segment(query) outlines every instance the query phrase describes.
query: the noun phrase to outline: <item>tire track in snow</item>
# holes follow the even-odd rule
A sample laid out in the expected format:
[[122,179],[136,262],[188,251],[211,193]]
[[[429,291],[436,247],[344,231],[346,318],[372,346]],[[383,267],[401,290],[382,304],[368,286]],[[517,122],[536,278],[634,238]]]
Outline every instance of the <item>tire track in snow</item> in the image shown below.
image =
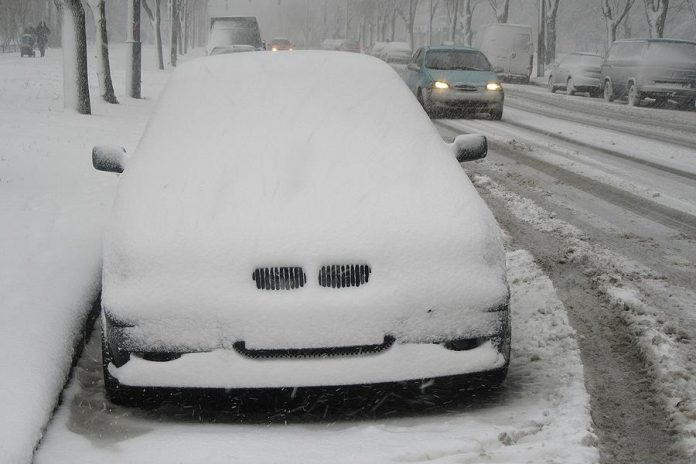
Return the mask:
[[[696,216],[655,202],[640,196],[577,173],[549,162],[540,159],[527,156],[520,156],[520,153],[509,146],[489,137],[489,146],[495,153],[512,161],[522,163],[534,169],[544,173],[566,184],[591,194],[601,199],[679,232],[690,238],[696,239]],[[436,121],[438,127],[444,129],[444,133],[449,136],[455,136],[464,131],[464,129],[450,122]]]

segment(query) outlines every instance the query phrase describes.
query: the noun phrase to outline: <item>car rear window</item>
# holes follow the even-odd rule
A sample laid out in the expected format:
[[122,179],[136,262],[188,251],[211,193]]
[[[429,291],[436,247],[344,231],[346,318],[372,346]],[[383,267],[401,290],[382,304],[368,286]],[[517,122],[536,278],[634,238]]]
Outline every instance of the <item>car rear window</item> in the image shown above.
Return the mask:
[[241,24],[226,24],[218,21],[213,27],[210,34],[210,43],[218,45],[251,45],[257,47],[261,45],[259,30],[255,27],[247,27]]
[[674,62],[679,63],[696,63],[696,44],[688,43],[667,42],[665,43],[654,42],[650,43],[645,58],[647,63],[670,63]]
[[426,59],[426,67],[431,69],[448,70],[466,70],[487,71],[491,71],[491,66],[487,59],[482,53],[477,51],[455,50],[436,50],[428,52]]

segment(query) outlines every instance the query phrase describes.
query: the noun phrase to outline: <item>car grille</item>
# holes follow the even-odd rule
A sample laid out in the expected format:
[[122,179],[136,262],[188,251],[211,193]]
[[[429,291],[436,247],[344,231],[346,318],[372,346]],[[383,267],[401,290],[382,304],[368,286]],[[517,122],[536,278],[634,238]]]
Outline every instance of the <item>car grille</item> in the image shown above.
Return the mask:
[[319,283],[322,287],[340,288],[351,287],[358,287],[367,283],[371,272],[370,266],[362,264],[336,265],[323,266],[320,270],[318,279]]
[[457,90],[472,92],[477,90],[477,87],[472,85],[466,84],[456,84],[452,86],[454,87],[453,88]]
[[340,347],[318,348],[294,349],[265,349],[253,350],[247,349],[244,342],[237,342],[233,344],[234,350],[242,356],[253,359],[318,358],[355,356],[376,354],[391,348],[395,341],[394,337],[386,336],[383,343],[378,345],[361,345]]
[[252,278],[256,282],[257,289],[264,290],[290,290],[299,288],[304,286],[307,280],[304,272],[301,267],[271,267],[269,268],[258,268],[253,271]]

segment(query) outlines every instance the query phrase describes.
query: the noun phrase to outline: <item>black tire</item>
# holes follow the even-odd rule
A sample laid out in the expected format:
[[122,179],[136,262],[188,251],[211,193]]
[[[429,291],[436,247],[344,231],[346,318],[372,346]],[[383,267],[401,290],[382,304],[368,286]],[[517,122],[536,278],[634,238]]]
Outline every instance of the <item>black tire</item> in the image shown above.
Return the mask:
[[640,106],[640,101],[641,103],[642,98],[638,92],[637,87],[633,82],[629,82],[628,87],[627,95],[628,101],[628,106],[636,107]]
[[500,110],[490,110],[489,113],[491,120],[498,121],[502,120],[503,115],[503,111],[502,109]]
[[692,97],[690,97],[680,102],[678,106],[678,109],[684,111],[695,111],[696,109],[696,98]]
[[569,96],[574,96],[576,92],[574,84],[574,79],[573,81],[572,77],[567,80],[566,87],[566,94]]
[[551,93],[555,93],[556,89],[556,87],[553,83],[553,76],[550,76],[548,82],[548,87]]
[[603,92],[603,97],[606,102],[613,102],[615,98],[614,92],[613,89],[613,84],[608,80],[604,83]]

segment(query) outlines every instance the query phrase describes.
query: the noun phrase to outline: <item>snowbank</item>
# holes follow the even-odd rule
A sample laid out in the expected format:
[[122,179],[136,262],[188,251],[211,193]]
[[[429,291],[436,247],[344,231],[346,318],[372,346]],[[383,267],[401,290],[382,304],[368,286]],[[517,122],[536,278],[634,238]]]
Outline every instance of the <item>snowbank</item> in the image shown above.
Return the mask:
[[359,422],[332,417],[318,422],[245,424],[233,411],[202,412],[194,407],[166,407],[151,412],[113,406],[104,399],[98,337],[94,337],[78,366],[67,392],[65,403],[59,409],[36,456],[36,464],[148,463],[303,463],[371,463],[436,461],[440,463],[473,462],[591,464],[599,461],[595,437],[591,430],[588,397],[584,387],[583,370],[574,332],[551,283],[525,251],[508,253],[508,268],[512,291],[513,351],[509,377],[502,392],[497,395],[478,395],[435,412],[422,414],[427,405],[405,407],[395,418],[381,418]]
[[[0,398],[0,463],[28,463],[56,404],[72,361],[73,348],[82,335],[83,323],[100,290],[101,236],[116,182],[115,177],[95,172],[91,166],[90,148],[97,143],[118,143],[132,148],[151,108],[152,100],[136,101],[121,97],[122,105],[109,106],[97,100],[97,88],[92,89],[94,115],[86,117],[63,112],[61,50],[49,50],[45,59],[20,59],[18,55],[0,55],[0,196],[0,257]],[[150,97],[156,97],[167,76],[145,72],[145,88]],[[113,52],[116,83],[122,82],[121,49]],[[95,71],[89,76],[97,83]]]

